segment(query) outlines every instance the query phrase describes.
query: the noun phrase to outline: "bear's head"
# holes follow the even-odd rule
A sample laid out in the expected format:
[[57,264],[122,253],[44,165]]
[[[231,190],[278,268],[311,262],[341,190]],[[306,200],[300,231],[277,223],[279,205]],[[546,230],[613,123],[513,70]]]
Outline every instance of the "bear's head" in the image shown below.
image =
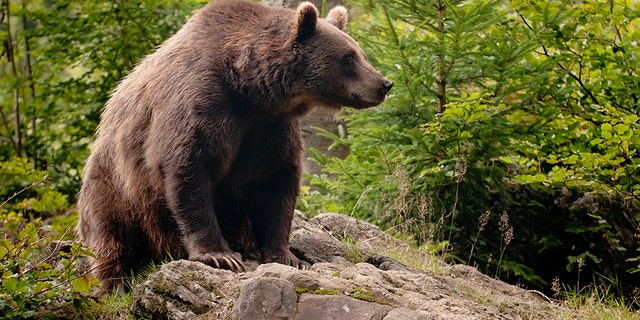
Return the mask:
[[300,68],[300,83],[297,84],[307,97],[315,103],[325,107],[336,108],[347,106],[360,109],[375,106],[383,102],[393,83],[384,77],[367,62],[366,55],[354,40],[343,31],[347,26],[348,18],[347,10],[341,6],[336,7],[331,10],[325,19],[320,19],[318,11],[314,5],[308,2],[303,2],[297,8],[290,43],[297,56]]

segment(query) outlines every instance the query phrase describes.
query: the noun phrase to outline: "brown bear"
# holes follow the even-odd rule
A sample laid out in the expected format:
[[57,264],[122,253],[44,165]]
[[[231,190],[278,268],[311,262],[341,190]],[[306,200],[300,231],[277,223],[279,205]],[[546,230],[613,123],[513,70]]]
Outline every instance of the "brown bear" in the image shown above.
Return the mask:
[[91,270],[105,289],[122,288],[122,279],[153,261],[158,263],[168,258],[198,261],[220,268],[243,271],[242,257],[255,257],[264,262],[276,262],[304,269],[310,264],[298,258],[289,250],[289,236],[301,175],[301,144],[299,119],[315,106],[367,108],[382,103],[393,84],[368,64],[365,55],[353,39],[344,32],[348,17],[345,7],[332,8],[326,19],[320,19],[316,8],[310,2],[301,3],[296,10],[269,7],[249,2],[224,0],[209,3],[186,22],[182,29],[166,41],[152,54],[143,59],[117,87],[104,109],[92,151],[87,161],[79,201],[80,218],[78,228],[79,237],[96,255],[89,262]]

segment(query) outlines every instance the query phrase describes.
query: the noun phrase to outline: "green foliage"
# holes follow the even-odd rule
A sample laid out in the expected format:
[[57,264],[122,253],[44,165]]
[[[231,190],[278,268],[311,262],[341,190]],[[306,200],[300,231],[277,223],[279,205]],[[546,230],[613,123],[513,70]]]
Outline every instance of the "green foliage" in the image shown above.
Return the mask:
[[[639,219],[638,148],[638,99],[640,95],[638,38],[639,4],[613,0],[606,5],[595,2],[467,1],[395,1],[383,2],[359,1],[365,12],[352,24],[352,31],[375,66],[396,83],[386,104],[372,110],[344,112],[350,134],[333,138],[336,144],[347,144],[352,152],[344,159],[330,159],[317,152],[311,152],[326,174],[309,178],[318,191],[306,202],[320,201],[323,209],[330,208],[415,235],[417,241],[450,242],[448,259],[475,264],[484,272],[544,289],[558,275],[576,284],[577,276],[564,269],[576,266],[576,257],[588,257],[581,276],[590,279],[594,272],[627,278],[628,284],[639,281],[627,272],[637,266],[637,242],[633,236]],[[505,211],[509,213],[512,241],[507,245],[497,218]],[[485,212],[493,212],[482,233],[478,233],[478,218]]]
[[12,240],[3,229],[0,244],[0,313],[4,319],[15,319],[41,317],[55,314],[55,310],[70,305],[81,311],[90,303],[92,291],[98,281],[85,275],[77,275],[78,264],[81,258],[89,255],[89,251],[78,242],[74,242],[67,250],[47,252],[44,245],[52,239],[43,237],[41,220],[36,220],[26,225]]
[[[80,174],[98,122],[100,110],[119,80],[143,57],[179,28],[193,9],[200,6],[203,1],[84,1],[54,0],[19,1],[3,2],[0,35],[6,45],[0,56],[0,82],[10,86],[0,86],[0,161],[11,161],[15,158],[26,159],[32,168],[46,172],[53,189],[66,196],[69,202],[74,202],[81,181]],[[25,179],[16,173],[6,172],[6,184],[0,185],[0,196],[8,197],[21,183],[12,179]],[[39,209],[42,204],[33,203]]]
[[[547,118],[536,140],[531,140],[539,151],[528,170],[515,178],[524,183],[532,183],[532,178],[545,187],[566,187],[579,192],[590,193],[605,199],[601,202],[619,207],[619,211],[602,209],[589,213],[593,220],[590,233],[607,239],[604,245],[613,256],[629,258],[631,249],[637,249],[637,241],[621,236],[636,228],[640,198],[638,183],[640,137],[634,133],[638,128],[638,98],[640,91],[637,56],[640,49],[635,42],[640,31],[637,27],[640,16],[638,4],[614,1],[606,6],[594,3],[565,8],[558,3],[547,4],[543,7],[532,6],[522,3],[518,10],[531,31],[538,33],[543,44],[536,58],[554,63],[553,68],[546,68],[540,79],[556,86],[557,90],[538,91],[547,94],[541,106],[549,110],[555,108],[558,115],[554,118]],[[616,268],[623,273],[632,266],[619,262]]]
[[[637,175],[639,162],[636,150],[640,143],[640,137],[632,133],[638,129],[638,97],[640,89],[637,76],[637,62],[635,57],[640,50],[635,42],[640,31],[633,23],[639,19],[637,3],[629,6],[613,1],[609,6],[587,4],[572,7],[561,16],[562,9],[557,5],[550,4],[542,8],[522,6],[519,11],[524,19],[549,21],[546,26],[531,24],[530,29],[539,33],[544,41],[542,59],[554,62],[557,67],[549,69],[540,79],[561,86],[563,90],[546,91],[548,103],[559,110],[558,117],[549,120],[544,127],[546,135],[540,136],[537,142],[541,152],[532,166],[548,165],[551,169],[539,173],[547,174],[543,181],[552,184],[560,184],[590,192],[613,195],[637,203],[640,198]],[[527,183],[533,179],[530,174],[517,177]]]
[[[44,216],[50,216],[60,212],[68,207],[67,195],[63,194],[55,189],[55,184],[52,183],[46,172],[33,169],[33,165],[25,158],[13,158],[7,161],[0,162],[0,179],[6,182],[5,191],[14,190],[18,190],[10,195],[3,195],[7,200],[2,203],[3,210],[8,211],[8,215],[14,215],[29,218]],[[14,228],[7,230],[15,234],[18,230]],[[6,229],[12,224],[5,224]]]

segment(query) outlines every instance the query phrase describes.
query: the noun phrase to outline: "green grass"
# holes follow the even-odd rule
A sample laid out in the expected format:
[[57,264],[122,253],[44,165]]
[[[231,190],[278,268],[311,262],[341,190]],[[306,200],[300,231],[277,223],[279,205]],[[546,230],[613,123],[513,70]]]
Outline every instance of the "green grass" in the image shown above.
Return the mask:
[[[640,314],[636,311],[634,312],[633,308],[630,304],[625,302],[624,298],[614,291],[615,286],[605,284],[597,286],[591,286],[578,291],[571,289],[560,293],[560,303],[567,309],[559,311],[555,319],[567,319],[570,312],[574,315],[577,313],[579,319],[592,320],[600,319],[625,320],[636,320],[640,319]],[[635,307],[638,308],[637,301]]]
[[104,296],[101,300],[90,306],[83,316],[85,318],[100,320],[104,319],[105,320],[134,320],[133,316],[129,314],[129,310],[131,303],[132,293],[115,293]]

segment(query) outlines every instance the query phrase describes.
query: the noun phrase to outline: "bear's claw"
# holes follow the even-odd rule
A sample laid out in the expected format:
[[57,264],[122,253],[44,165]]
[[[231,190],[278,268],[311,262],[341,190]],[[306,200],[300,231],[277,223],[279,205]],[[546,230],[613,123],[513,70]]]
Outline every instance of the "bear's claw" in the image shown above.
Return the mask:
[[262,260],[265,262],[275,262],[293,267],[302,270],[306,270],[310,269],[310,264],[306,261],[299,259],[293,254],[289,252],[286,252],[280,255],[274,255]]
[[237,258],[233,257],[222,256],[222,257],[215,258],[217,257],[211,257],[212,260],[216,267],[216,268],[223,269],[228,269],[234,272],[244,272],[245,270],[244,265],[241,260],[239,262]]
[[291,266],[301,270],[309,270],[310,268],[310,264],[309,264],[305,261],[299,260],[297,261],[291,261]]
[[243,266],[242,262],[238,261],[234,258],[232,258],[222,257],[222,258],[231,269],[232,271],[237,272],[243,272],[245,271],[244,264]]
[[211,259],[213,263],[213,265],[217,268],[224,269],[228,269],[235,272],[244,272],[245,270],[244,266],[242,262],[237,260],[235,257],[229,257],[225,256],[219,257],[212,256]]
[[219,262],[216,257],[212,257],[212,260],[216,268],[221,268]]
[[189,260],[195,261],[199,261],[206,264],[216,268],[222,269],[226,269],[230,270],[234,272],[243,272],[246,270],[239,254],[234,252],[217,252],[215,253],[209,253],[192,256],[189,257]]
[[303,270],[308,270],[310,269],[310,265],[302,261],[300,261],[300,263],[298,265],[298,269]]

